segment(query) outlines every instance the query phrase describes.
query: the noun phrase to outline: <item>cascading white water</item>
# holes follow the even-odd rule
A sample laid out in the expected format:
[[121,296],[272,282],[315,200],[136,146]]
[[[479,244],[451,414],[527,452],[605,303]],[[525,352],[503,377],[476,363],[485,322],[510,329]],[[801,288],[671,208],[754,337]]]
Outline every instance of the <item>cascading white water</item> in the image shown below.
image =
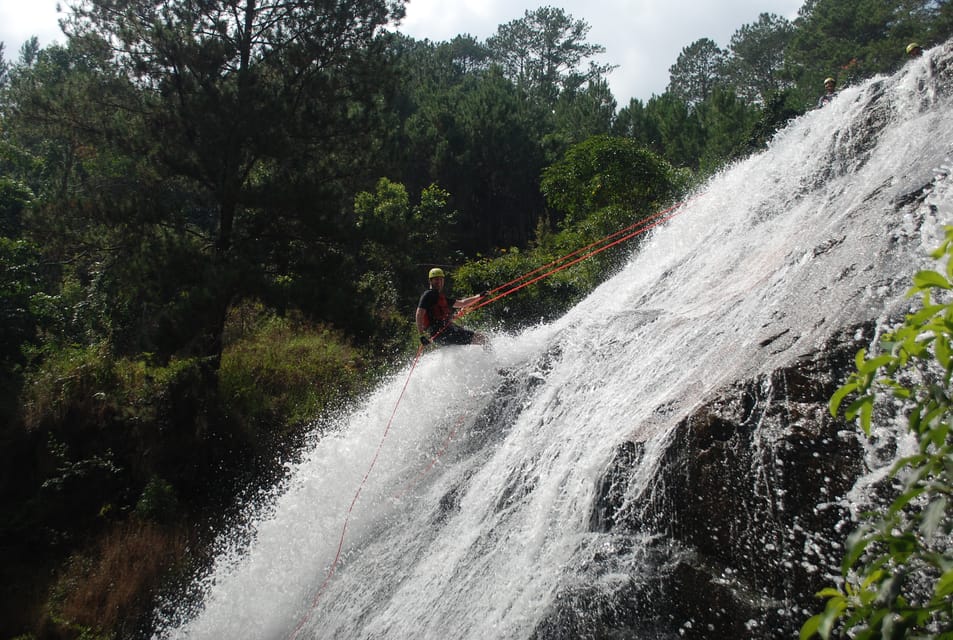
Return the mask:
[[[625,267],[560,320],[516,335],[494,335],[492,351],[473,347],[444,348],[424,355],[415,369],[396,373],[330,434],[319,439],[288,475],[289,479],[250,524],[251,540],[224,551],[202,586],[203,600],[157,634],[162,638],[218,639],[223,638],[530,638],[565,584],[579,579],[573,563],[603,540],[589,528],[598,483],[621,441],[637,440],[646,447],[635,481],[651,484],[659,451],[680,419],[718,388],[788,363],[823,344],[836,330],[863,320],[894,316],[911,304],[903,295],[915,270],[928,264],[927,251],[938,245],[943,225],[953,223],[953,190],[948,179],[953,151],[949,47],[932,50],[894,75],[843,90],[829,106],[806,114],[780,133],[767,151],[726,170],[710,182],[674,219],[652,233]],[[322,591],[334,561],[346,521],[341,558]]]

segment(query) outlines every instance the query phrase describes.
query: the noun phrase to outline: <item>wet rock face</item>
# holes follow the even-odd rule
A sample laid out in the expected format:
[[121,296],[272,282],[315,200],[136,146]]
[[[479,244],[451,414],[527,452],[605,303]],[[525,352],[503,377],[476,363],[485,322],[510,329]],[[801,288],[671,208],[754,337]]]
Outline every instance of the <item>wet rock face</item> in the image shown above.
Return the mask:
[[[852,328],[818,351],[768,375],[732,384],[678,423],[657,463],[656,482],[636,496],[629,493],[630,480],[646,460],[643,443],[624,443],[604,477],[591,520],[591,529],[617,541],[628,537],[654,540],[649,564],[620,560],[624,553],[595,555],[585,570],[589,575],[638,568],[626,583],[608,593],[592,590],[563,598],[568,604],[537,633],[539,638],[558,638],[570,630],[576,637],[701,638],[791,638],[820,603],[813,594],[830,583],[839,568],[846,536],[853,527],[843,499],[864,469],[861,436],[853,426],[829,415],[829,397],[852,369],[856,350],[869,343],[872,327]],[[600,628],[598,636],[586,631]]]

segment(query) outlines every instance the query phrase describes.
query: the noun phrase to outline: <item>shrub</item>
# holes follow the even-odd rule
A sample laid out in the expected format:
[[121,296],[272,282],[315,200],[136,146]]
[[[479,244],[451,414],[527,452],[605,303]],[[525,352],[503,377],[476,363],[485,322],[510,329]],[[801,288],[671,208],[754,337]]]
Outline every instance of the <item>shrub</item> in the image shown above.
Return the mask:
[[[362,386],[366,367],[362,354],[348,343],[342,335],[323,325],[312,325],[299,318],[280,317],[262,307],[258,307],[258,315],[252,321],[245,316],[246,330],[240,337],[227,344],[223,352],[219,376],[220,393],[226,405],[253,424],[272,424],[293,427],[313,420],[327,407],[355,392]],[[232,328],[228,332],[231,337],[240,333]]]
[[158,401],[182,380],[194,374],[202,366],[198,358],[171,359],[165,366],[152,364],[147,353],[138,359],[114,357],[105,343],[88,346],[70,346],[48,353],[36,364],[27,377],[21,404],[23,422],[27,429],[38,428],[41,423],[56,424],[62,423],[67,412],[86,418],[88,422],[103,424],[110,418],[133,418],[139,422],[157,419]]
[[600,135],[592,137],[570,148],[562,160],[545,169],[540,186],[549,206],[565,214],[567,223],[574,224],[582,221],[593,212],[608,207],[618,207],[630,211],[651,210],[677,193],[677,174],[669,163],[631,138]]
[[[488,325],[496,325],[509,330],[518,329],[537,322],[551,320],[567,310],[587,293],[597,282],[601,272],[591,260],[586,264],[575,265],[569,269],[555,273],[516,291],[502,300],[474,313],[468,322]],[[548,272],[555,267],[545,267],[561,257],[538,248],[523,252],[513,249],[495,258],[487,258],[465,264],[454,275],[454,288],[463,295],[496,288],[512,282],[511,288],[524,284]]]
[[153,476],[145,487],[135,507],[134,514],[142,519],[160,523],[174,521],[178,508],[178,502],[174,489],[170,483],[157,476]]
[[827,599],[825,610],[807,621],[801,629],[801,640],[818,635],[826,639],[836,635],[859,639],[914,637],[950,637],[953,626],[953,499],[953,441],[950,436],[953,425],[953,302],[937,302],[953,289],[953,227],[947,227],[945,242],[932,256],[946,261],[944,274],[931,270],[918,272],[908,295],[921,295],[923,308],[907,316],[901,326],[881,339],[883,354],[869,356],[861,349],[856,358],[857,369],[831,399],[831,411],[835,416],[847,398],[853,398],[844,413],[849,420],[857,419],[869,437],[876,404],[891,396],[907,410],[907,427],[919,444],[917,452],[896,462],[891,473],[900,482],[899,494],[883,512],[868,513],[849,538],[842,566],[843,588],[827,588],[819,594]]
[[69,408],[84,407],[84,412],[99,419],[107,404],[105,391],[119,388],[119,382],[113,360],[106,346],[99,344],[87,347],[71,346],[49,354],[30,373],[25,385],[21,409],[26,429],[36,428],[43,422],[61,423]]

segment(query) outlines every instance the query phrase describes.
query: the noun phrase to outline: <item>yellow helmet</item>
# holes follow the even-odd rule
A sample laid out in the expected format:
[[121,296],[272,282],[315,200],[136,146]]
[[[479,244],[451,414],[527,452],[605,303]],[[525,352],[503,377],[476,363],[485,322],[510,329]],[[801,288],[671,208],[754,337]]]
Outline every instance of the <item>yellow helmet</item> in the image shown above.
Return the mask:
[[824,81],[823,85],[831,84],[835,84],[835,82],[834,78],[830,77],[827,77]]
[[440,277],[445,277],[443,270],[439,268],[434,268],[429,271],[428,278],[429,279]]
[[916,42],[912,42],[906,46],[906,52],[909,56],[913,51],[917,49],[921,49],[920,45]]

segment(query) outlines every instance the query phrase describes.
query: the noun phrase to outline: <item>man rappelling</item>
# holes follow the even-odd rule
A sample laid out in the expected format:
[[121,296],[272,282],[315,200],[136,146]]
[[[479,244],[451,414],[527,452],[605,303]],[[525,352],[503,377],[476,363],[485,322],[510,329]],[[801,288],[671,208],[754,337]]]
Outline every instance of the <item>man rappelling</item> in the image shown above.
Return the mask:
[[428,274],[430,288],[422,294],[416,312],[416,323],[422,345],[428,345],[433,341],[446,345],[466,345],[473,344],[484,345],[488,343],[487,339],[483,334],[466,329],[453,324],[454,309],[464,310],[472,306],[488,294],[486,292],[458,300],[446,298],[443,292],[446,276],[441,268],[432,268]]

